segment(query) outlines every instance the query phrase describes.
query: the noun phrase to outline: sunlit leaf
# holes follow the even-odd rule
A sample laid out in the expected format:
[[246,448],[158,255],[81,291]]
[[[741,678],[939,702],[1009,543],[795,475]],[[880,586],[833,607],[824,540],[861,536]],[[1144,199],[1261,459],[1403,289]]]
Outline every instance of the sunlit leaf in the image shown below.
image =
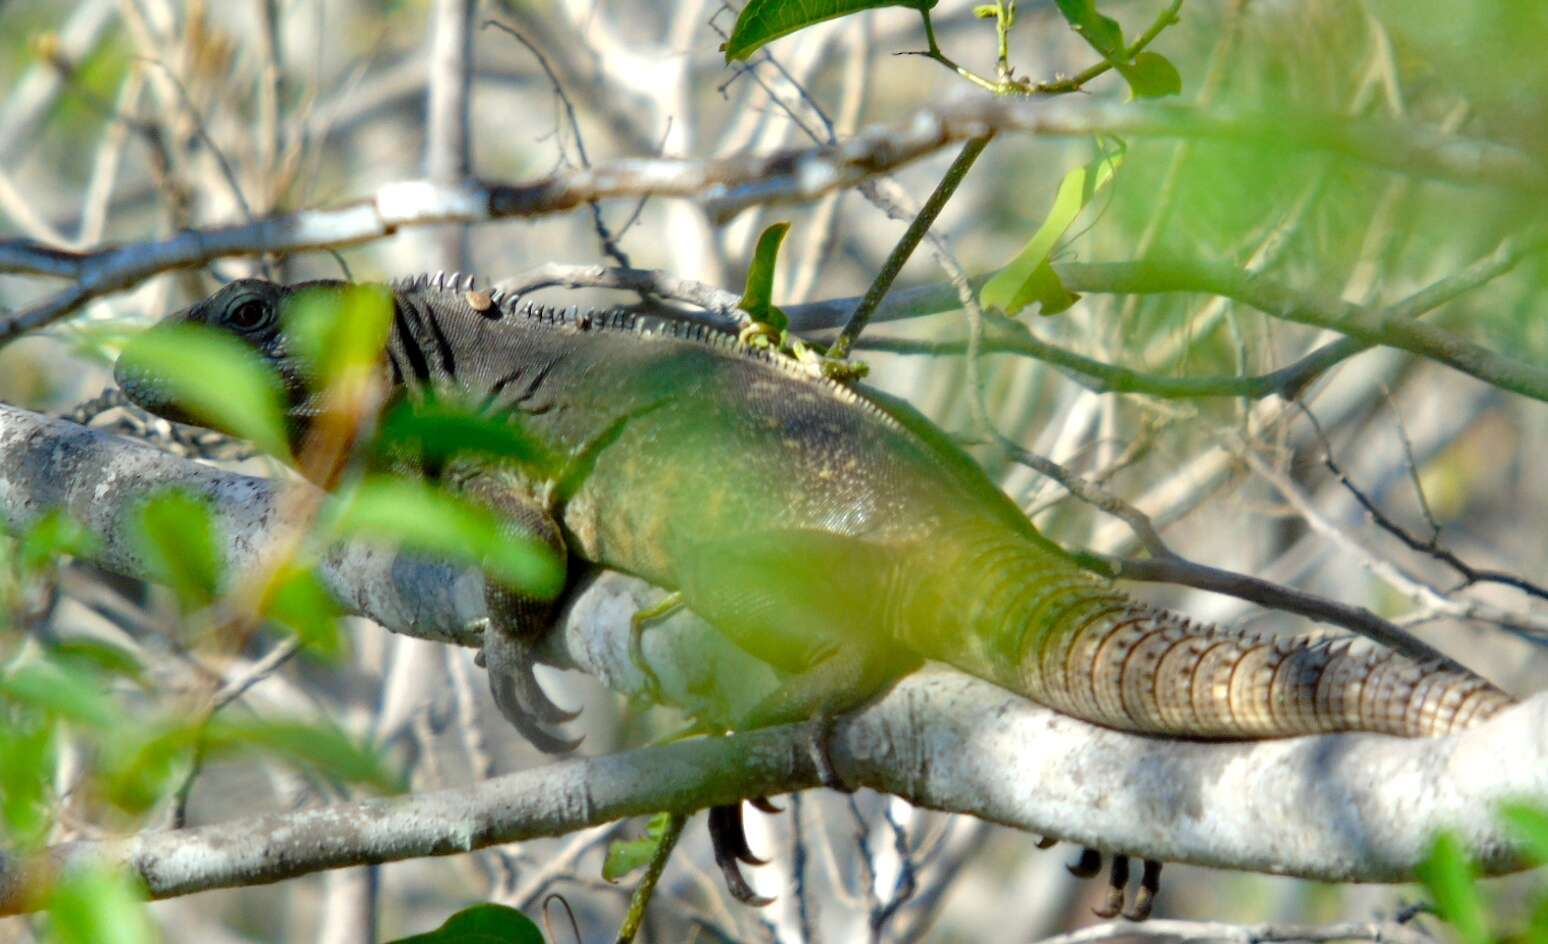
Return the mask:
[[1135,99],[1156,98],[1179,94],[1182,88],[1181,75],[1173,64],[1162,55],[1148,50],[1138,54],[1122,73],[1129,84]]
[[309,652],[326,659],[336,658],[342,652],[343,640],[339,625],[342,609],[313,569],[291,567],[276,576],[277,583],[266,605],[265,616],[294,632]]
[[202,324],[186,323],[152,329],[136,336],[125,349],[119,361],[119,375],[137,379],[157,392],[157,398],[173,403],[193,421],[253,442],[259,449],[284,459],[289,455],[279,379],[254,350],[228,334]]
[[827,20],[872,9],[893,6],[900,6],[923,10],[932,9],[938,0],[747,0],[723,48],[727,62],[745,59],[753,52],[770,41]]
[[478,565],[487,573],[511,587],[540,598],[552,598],[563,588],[563,564],[545,543],[512,534],[494,513],[466,499],[416,481],[380,476],[366,479],[342,500],[335,527],[339,532],[383,539],[418,551]]
[[139,508],[137,535],[138,546],[151,580],[170,586],[185,607],[196,608],[209,605],[218,593],[221,563],[213,520],[205,503],[186,492],[173,490],[152,497]]
[[137,657],[131,652],[115,645],[98,639],[72,638],[53,643],[49,649],[51,657],[62,664],[88,667],[102,673],[136,679],[140,678],[142,667]]
[[740,307],[757,320],[779,331],[788,329],[788,318],[782,311],[773,305],[773,286],[779,251],[790,226],[788,222],[781,221],[770,225],[760,235],[747,276]]
[[1418,874],[1434,900],[1438,915],[1453,927],[1464,944],[1488,944],[1490,939],[1484,917],[1484,910],[1476,882],[1476,873],[1455,836],[1449,833],[1443,833],[1437,837],[1427,858],[1418,868]]
[[54,511],[42,516],[21,538],[18,554],[18,561],[25,572],[36,572],[61,555],[90,556],[100,548],[100,541],[78,521],[63,512]]
[[470,454],[486,458],[545,463],[552,461],[540,444],[506,417],[482,415],[471,407],[439,399],[422,402],[402,401],[388,412],[380,425],[376,441],[377,453],[385,457],[405,456],[412,459],[415,466],[443,463],[454,456]]
[[999,308],[1012,316],[1033,302],[1041,303],[1041,314],[1054,314],[1069,307],[1078,297],[1064,289],[1049,264],[1049,257],[1059,240],[1096,193],[1111,180],[1123,158],[1123,150],[1117,150],[1081,167],[1070,170],[1062,180],[1049,215],[1018,255],[983,286],[981,297],[983,305]]
[[50,715],[92,727],[105,728],[111,727],[117,716],[112,699],[103,691],[99,676],[80,668],[51,662],[38,661],[22,664],[0,676],[0,697],[45,712]]
[[292,338],[315,388],[321,390],[334,384],[349,372],[372,368],[378,362],[389,335],[393,309],[391,292],[386,286],[377,284],[350,284],[340,287],[315,288],[296,293],[286,311],[285,329],[287,337]]
[[29,844],[44,839],[52,821],[51,797],[52,793],[53,750],[55,726],[51,723],[18,724],[13,721],[0,727],[0,814],[3,818],[6,838],[12,843]]
[[149,944],[158,938],[146,910],[144,893],[136,881],[124,872],[91,869],[67,874],[52,890],[48,901],[51,935],[50,939],[61,944]]
[[1056,0],[1056,5],[1073,30],[1109,61],[1116,61],[1122,59],[1126,51],[1120,25],[1114,20],[1099,13],[1093,0]]
[[1515,836],[1524,846],[1528,855],[1534,863],[1539,865],[1548,863],[1548,811],[1540,806],[1523,803],[1510,803],[1501,808],[1501,818],[1513,829]]
[[516,909],[493,903],[480,903],[453,914],[436,930],[395,940],[389,944],[543,944],[543,936],[537,925]]
[[670,822],[671,814],[663,812],[652,816],[646,827],[646,835],[640,838],[615,840],[610,844],[602,869],[602,875],[608,882],[617,882],[632,871],[647,865],[656,854]]
[[212,753],[243,749],[254,749],[286,759],[301,766],[319,771],[347,782],[365,784],[387,792],[399,791],[402,786],[400,779],[391,772],[376,752],[357,743],[337,727],[319,722],[231,719],[216,715],[202,732],[206,747]]

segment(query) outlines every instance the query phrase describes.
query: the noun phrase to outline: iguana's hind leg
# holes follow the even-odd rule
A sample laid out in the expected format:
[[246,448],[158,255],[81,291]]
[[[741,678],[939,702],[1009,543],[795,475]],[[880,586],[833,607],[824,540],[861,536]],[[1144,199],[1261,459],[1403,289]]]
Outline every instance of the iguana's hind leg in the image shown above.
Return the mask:
[[[855,627],[880,625],[875,614],[886,606],[885,549],[860,539],[825,532],[768,530],[698,545],[678,556],[676,577],[685,604],[744,650],[789,674],[782,686],[733,720],[731,727],[739,731],[817,719],[810,749],[824,785],[846,790],[831,761],[828,739],[834,717],[869,701],[921,662],[883,637],[853,634]],[[763,904],[741,873],[740,864],[756,864],[746,840],[740,803],[712,809],[708,822],[716,858],[732,896],[748,904]]]
[[[486,668],[494,701],[504,717],[533,745],[545,753],[567,753],[579,745],[581,738],[568,739],[549,728],[574,719],[579,713],[561,708],[546,695],[534,675],[536,645],[553,624],[559,592],[539,595],[530,589],[510,588],[486,577],[484,597],[488,616],[478,662]],[[565,567],[566,547],[559,526],[540,501],[528,493],[516,477],[496,470],[477,472],[454,482],[461,490],[500,516],[502,527],[513,541],[537,542],[552,551],[560,568]]]
[[[748,712],[734,727],[743,730],[814,719],[818,722],[809,746],[823,785],[846,792],[854,790],[837,773],[831,758],[830,739],[836,716],[861,705],[882,692],[918,663],[910,656],[906,662],[876,653],[848,653],[841,651],[790,680]],[[747,905],[762,906],[773,900],[756,894],[741,872],[741,864],[760,865],[765,862],[752,855],[746,838],[741,802],[711,809],[708,824],[715,858],[731,895]],[[748,802],[766,812],[771,812],[767,799],[754,798]]]

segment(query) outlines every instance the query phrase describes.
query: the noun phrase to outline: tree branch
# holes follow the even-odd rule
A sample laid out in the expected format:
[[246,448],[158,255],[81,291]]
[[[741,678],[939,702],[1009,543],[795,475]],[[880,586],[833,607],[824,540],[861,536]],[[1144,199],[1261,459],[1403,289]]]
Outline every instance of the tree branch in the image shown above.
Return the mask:
[[[998,131],[1051,136],[1084,136],[1100,133],[1144,137],[1274,141],[1281,146],[1333,151],[1400,172],[1463,184],[1491,186],[1530,195],[1548,192],[1548,173],[1538,161],[1505,145],[1447,134],[1434,128],[1291,114],[1243,114],[1153,103],[1118,103],[1068,98],[1052,101],[1016,101],[974,96],[920,110],[904,125],[871,127],[834,145],[707,159],[634,158],[559,171],[533,182],[503,183],[473,180],[447,185],[421,179],[384,185],[368,197],[333,209],[315,209],[219,227],[189,230],[165,238],[68,254],[23,241],[0,242],[0,272],[67,275],[75,284],[0,322],[0,342],[51,322],[101,294],[122,289],[161,271],[199,266],[220,257],[263,252],[291,252],[351,245],[392,235],[399,227],[478,222],[555,213],[601,199],[655,195],[695,199],[719,222],[757,204],[807,201],[906,165],[947,146]],[[1241,291],[1266,291],[1263,285],[1196,264],[1164,291],[1212,291],[1217,282]],[[1459,349],[1448,354],[1466,364],[1471,354]],[[1185,274],[1198,277],[1204,287],[1180,278]]]

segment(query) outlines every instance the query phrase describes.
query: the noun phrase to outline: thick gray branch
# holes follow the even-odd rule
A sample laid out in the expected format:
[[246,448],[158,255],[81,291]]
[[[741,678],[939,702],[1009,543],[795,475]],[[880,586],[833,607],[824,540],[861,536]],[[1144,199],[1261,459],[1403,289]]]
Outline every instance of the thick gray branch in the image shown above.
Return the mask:
[[[844,778],[937,809],[968,813],[1031,831],[1146,857],[1338,880],[1393,881],[1410,876],[1435,828],[1453,827],[1490,872],[1514,867],[1493,809],[1504,798],[1548,799],[1548,699],[1539,698],[1466,735],[1428,742],[1359,735],[1215,744],[1140,737],[1085,725],[951,670],[936,669],[911,677],[874,705],[845,718],[836,735],[834,758]],[[268,881],[339,866],[455,852],[529,837],[559,834],[624,816],[664,809],[694,809],[740,796],[803,789],[816,783],[804,728],[783,728],[559,763],[462,788],[59,847],[51,852],[56,865],[107,857],[133,864],[156,896]],[[126,573],[144,575],[126,528],[135,495],[177,482],[214,498],[230,564],[249,564],[279,524],[275,488],[267,481],[219,472],[69,424],[0,405],[0,514],[11,527],[23,527],[60,504],[104,536],[103,564]],[[399,632],[464,644],[478,642],[465,623],[478,612],[478,576],[380,551],[345,547],[329,557],[325,575],[349,606]],[[606,573],[578,594],[550,645],[553,661],[589,672],[620,692],[640,691],[642,681],[628,656],[628,617],[650,591],[637,581]],[[685,614],[650,631],[646,651],[670,698],[695,709],[704,690],[717,686],[754,698],[772,680],[764,669]],[[0,908],[21,908],[20,892],[41,864],[12,862],[0,869]]]

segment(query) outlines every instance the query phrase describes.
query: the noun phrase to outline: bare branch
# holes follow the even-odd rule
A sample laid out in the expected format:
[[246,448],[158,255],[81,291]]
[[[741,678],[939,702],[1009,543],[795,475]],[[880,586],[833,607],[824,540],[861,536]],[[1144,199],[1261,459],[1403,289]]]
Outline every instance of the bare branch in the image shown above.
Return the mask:
[[[1276,141],[1283,145],[1333,150],[1406,173],[1533,194],[1548,191],[1548,174],[1538,161],[1500,144],[1452,136],[1424,127],[1358,123],[1324,116],[1242,115],[1157,104],[1122,104],[1069,98],[1047,103],[973,97],[921,110],[903,126],[875,126],[834,145],[710,159],[628,159],[558,172],[533,182],[437,184],[424,179],[385,185],[367,198],[336,208],[262,218],[250,223],[186,231],[166,238],[71,255],[14,242],[0,252],[0,271],[71,276],[77,283],[0,323],[0,341],[37,328],[104,293],[124,288],[161,271],[198,266],[222,256],[335,248],[384,237],[405,226],[479,222],[560,212],[600,199],[653,195],[697,199],[720,221],[756,204],[806,201],[898,168],[948,145],[999,130],[1061,137],[1093,134]],[[1226,294],[1279,316],[1320,325],[1319,311],[1300,308],[1264,280],[1246,278],[1227,265],[1148,263],[1121,268],[1066,266],[1061,271],[1098,277],[1108,291],[1209,291]],[[1361,320],[1344,310],[1338,330],[1431,355],[1468,371],[1492,369],[1478,362],[1485,352],[1435,329],[1397,323],[1391,319]],[[1529,365],[1514,364],[1501,381],[1508,389],[1528,388],[1548,397],[1548,380]]]

